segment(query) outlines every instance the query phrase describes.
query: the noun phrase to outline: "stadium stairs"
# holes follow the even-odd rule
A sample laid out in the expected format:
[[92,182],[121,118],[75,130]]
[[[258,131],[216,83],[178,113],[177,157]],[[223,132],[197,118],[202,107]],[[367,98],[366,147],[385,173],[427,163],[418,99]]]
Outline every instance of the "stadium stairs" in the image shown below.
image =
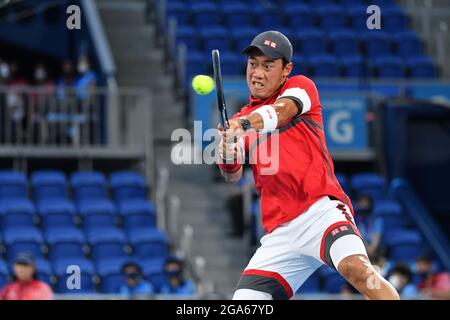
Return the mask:
[[438,64],[442,72],[442,76],[446,78],[450,78],[450,66],[447,62],[447,57],[450,50],[450,1],[446,0],[436,0],[426,1],[418,0],[414,1],[408,0],[400,0],[398,1],[411,19],[412,26],[424,42],[426,46],[425,49],[426,54],[432,57]]
[[228,238],[230,224],[225,204],[230,188],[224,184],[218,185],[214,184],[214,168],[204,165],[195,165],[175,166],[170,160],[171,143],[170,139],[173,129],[184,127],[183,102],[177,100],[174,93],[173,76],[165,70],[163,49],[158,45],[154,22],[145,20],[145,1],[121,0],[97,0],[100,13],[118,70],[117,76],[119,87],[146,87],[155,93],[154,98],[155,154],[157,165],[168,167],[170,174],[169,191],[180,198],[181,204],[180,213],[178,218],[180,231],[183,225],[190,225],[194,228],[193,256],[202,256],[205,260],[205,279],[213,284],[214,292],[231,295],[248,258],[247,249],[242,240]]

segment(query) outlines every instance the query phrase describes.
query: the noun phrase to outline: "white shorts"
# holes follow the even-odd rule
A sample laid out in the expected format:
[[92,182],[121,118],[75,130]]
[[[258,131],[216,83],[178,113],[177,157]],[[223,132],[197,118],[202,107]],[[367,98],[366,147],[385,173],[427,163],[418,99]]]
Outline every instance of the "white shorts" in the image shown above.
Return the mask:
[[261,245],[255,253],[243,273],[236,290],[245,289],[268,293],[275,299],[289,299],[300,287],[313,272],[323,264],[326,264],[332,268],[337,269],[340,261],[345,257],[356,254],[367,255],[364,244],[356,227],[352,216],[348,207],[339,200],[332,200],[327,196],[320,199],[305,212],[290,222],[281,225],[261,238]]

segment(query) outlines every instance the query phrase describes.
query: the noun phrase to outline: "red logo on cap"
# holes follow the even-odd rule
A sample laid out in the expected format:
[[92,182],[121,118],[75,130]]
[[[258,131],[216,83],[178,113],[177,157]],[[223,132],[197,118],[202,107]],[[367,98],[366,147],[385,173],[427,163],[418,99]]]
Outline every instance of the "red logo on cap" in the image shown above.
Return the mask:
[[265,40],[264,43],[264,45],[271,46],[269,47],[276,48],[277,46],[277,44],[269,40]]

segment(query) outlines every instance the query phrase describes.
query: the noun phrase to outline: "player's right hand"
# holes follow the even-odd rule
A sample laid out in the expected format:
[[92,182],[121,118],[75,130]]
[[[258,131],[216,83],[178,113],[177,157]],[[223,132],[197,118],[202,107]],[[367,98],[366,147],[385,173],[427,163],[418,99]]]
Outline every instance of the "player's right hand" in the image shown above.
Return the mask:
[[239,121],[230,120],[230,126],[227,130],[218,126],[219,133],[221,137],[221,140],[219,144],[219,155],[221,159],[228,161],[233,161],[238,159],[242,159],[242,153],[240,145],[238,141],[243,134],[243,131],[240,125]]

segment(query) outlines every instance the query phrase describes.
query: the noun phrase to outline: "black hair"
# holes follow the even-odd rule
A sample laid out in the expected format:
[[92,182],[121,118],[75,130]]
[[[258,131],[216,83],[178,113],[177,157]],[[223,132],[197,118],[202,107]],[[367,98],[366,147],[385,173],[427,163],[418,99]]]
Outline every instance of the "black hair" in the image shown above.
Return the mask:
[[400,263],[396,265],[395,265],[391,271],[391,274],[396,272],[401,274],[407,278],[409,283],[412,279],[412,273],[408,265],[404,263]]
[[430,264],[431,264],[433,263],[433,259],[428,255],[423,255],[419,256],[416,260],[417,262],[420,261]]
[[124,264],[121,269],[122,273],[125,273],[125,270],[130,267],[134,267],[141,276],[142,274],[142,269],[140,265],[134,262],[128,262]]

